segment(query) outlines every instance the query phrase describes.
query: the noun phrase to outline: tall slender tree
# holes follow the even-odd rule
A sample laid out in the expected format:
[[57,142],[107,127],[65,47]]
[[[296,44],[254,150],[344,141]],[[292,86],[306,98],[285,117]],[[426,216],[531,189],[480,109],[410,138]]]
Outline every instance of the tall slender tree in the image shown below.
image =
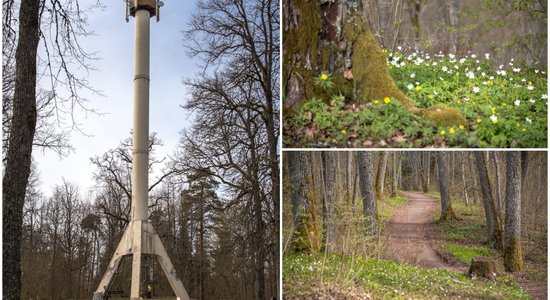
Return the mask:
[[386,172],[388,156],[388,152],[384,151],[383,151],[379,154],[380,156],[380,161],[379,159],[378,167],[376,173],[375,187],[376,197],[377,200],[383,200],[385,180],[386,176]]
[[16,54],[15,90],[13,101],[13,112],[9,137],[9,146],[7,152],[3,180],[3,263],[3,289],[4,299],[20,299],[21,295],[21,235],[23,216],[23,209],[26,189],[30,172],[33,141],[36,127],[36,104],[37,52],[39,40],[39,20],[40,0],[22,0],[20,5],[19,36]]
[[445,221],[453,220],[457,219],[457,218],[452,208],[451,202],[448,191],[448,174],[446,163],[444,158],[442,153],[437,151],[435,155],[439,177],[439,184],[441,199],[441,213],[440,220]]
[[487,224],[488,236],[489,244],[496,249],[502,249],[502,229],[499,217],[496,211],[496,207],[493,198],[485,159],[482,152],[476,151],[474,154],[478,172],[479,184],[481,191],[482,198]]
[[366,151],[357,152],[357,166],[359,177],[359,187],[363,202],[363,215],[366,220],[366,225],[367,231],[374,235],[377,231],[377,223],[378,216],[376,199],[374,189],[375,172],[374,169],[374,153]]

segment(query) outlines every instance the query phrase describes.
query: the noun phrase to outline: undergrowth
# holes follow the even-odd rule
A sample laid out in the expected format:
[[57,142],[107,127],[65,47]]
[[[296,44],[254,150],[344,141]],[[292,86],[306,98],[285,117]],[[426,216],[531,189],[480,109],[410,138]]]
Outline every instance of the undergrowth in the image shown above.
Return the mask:
[[367,258],[344,256],[333,254],[325,258],[321,255],[288,255],[283,258],[283,295],[285,299],[318,299],[326,295],[334,295],[334,289],[338,289],[340,295],[355,299],[355,295],[360,294],[362,298],[382,299],[455,299],[459,298],[482,299],[530,299],[508,276],[499,276],[496,281],[478,280],[472,280],[462,274],[442,269],[425,269],[390,261]]
[[[547,144],[547,79],[544,67],[533,68],[511,61],[505,66],[492,66],[489,57],[480,58],[472,54],[459,58],[452,55],[439,54],[434,56],[416,52],[409,55],[388,52],[387,56],[390,72],[397,85],[423,113],[414,112],[405,106],[397,99],[386,97],[382,99],[358,99],[352,101],[343,97],[337,85],[327,87],[333,96],[325,99],[323,95],[313,95],[285,114],[283,124],[284,134],[283,143],[285,147],[490,147],[505,148],[509,147],[544,148]],[[427,119],[428,114],[437,110],[443,111],[449,109],[459,112],[461,116],[456,120],[442,120],[437,124]],[[332,77],[322,74],[323,82],[330,82]]]

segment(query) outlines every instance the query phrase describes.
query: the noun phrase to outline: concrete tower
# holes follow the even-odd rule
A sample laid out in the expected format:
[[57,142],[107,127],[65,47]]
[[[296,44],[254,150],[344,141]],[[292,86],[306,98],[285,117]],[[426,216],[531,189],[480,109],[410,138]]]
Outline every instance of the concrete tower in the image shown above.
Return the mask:
[[149,89],[150,41],[150,18],[155,17],[159,20],[159,10],[163,3],[158,0],[126,0],[126,21],[129,15],[135,18],[134,99],[132,180],[131,220],[114,254],[94,296],[94,300],[102,299],[106,297],[115,275],[124,256],[132,255],[131,299],[141,299],[140,290],[142,255],[151,255],[157,258],[176,296],[181,300],[188,300],[189,297],[171,262],[159,237],[148,220],[148,185],[149,109]]

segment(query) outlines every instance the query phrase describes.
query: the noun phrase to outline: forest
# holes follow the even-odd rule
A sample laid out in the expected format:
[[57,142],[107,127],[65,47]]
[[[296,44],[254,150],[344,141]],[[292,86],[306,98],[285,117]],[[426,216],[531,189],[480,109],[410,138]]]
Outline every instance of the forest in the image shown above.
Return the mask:
[[[175,106],[182,119],[188,119],[190,126],[171,124],[181,130],[173,148],[161,155],[158,150],[163,144],[163,132],[150,134],[147,154],[150,177],[148,185],[148,219],[160,237],[177,274],[192,299],[269,299],[279,294],[279,158],[277,143],[279,136],[279,57],[279,1],[238,1],[210,0],[193,3],[185,29],[173,42],[185,40],[185,48],[178,49],[182,60],[187,53],[202,70],[200,74],[189,74],[187,70],[178,70],[188,77],[183,83],[188,91]],[[106,7],[123,11],[124,3],[92,1],[63,1],[3,0],[3,161],[3,240],[3,299],[91,299],[128,224],[132,219],[132,162],[134,152],[132,138],[120,137],[120,144],[102,144],[102,150],[89,159],[89,168],[82,171],[95,178],[92,190],[82,189],[74,178],[66,177],[49,191],[40,184],[46,175],[40,173],[36,155],[40,151],[53,151],[64,157],[71,155],[78,146],[70,143],[68,132],[86,134],[75,112],[79,110],[93,114],[94,101],[84,98],[84,91],[98,91],[82,72],[93,70],[95,56],[80,45],[91,33],[87,28],[87,14]],[[139,288],[155,297],[174,296],[156,259],[144,256]],[[129,297],[132,259],[130,255],[125,257],[109,291],[117,298]],[[132,51],[113,48],[122,53]]]
[[547,2],[535,0],[487,1],[431,0],[361,0],[311,1],[285,0],[283,4],[283,62],[284,146],[291,148],[311,147],[400,148],[447,147],[470,148],[545,148],[547,144]]
[[[451,299],[464,298],[547,299],[547,152],[461,151],[379,151],[286,151],[283,155],[283,295],[285,299],[379,299],[394,298]],[[486,262],[488,267],[479,269],[473,265],[479,261]]]

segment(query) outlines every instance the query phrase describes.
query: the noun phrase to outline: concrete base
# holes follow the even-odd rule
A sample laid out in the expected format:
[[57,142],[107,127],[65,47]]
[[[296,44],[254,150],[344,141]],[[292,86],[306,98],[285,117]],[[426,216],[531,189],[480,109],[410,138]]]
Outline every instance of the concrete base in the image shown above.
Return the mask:
[[94,294],[94,300],[100,295],[104,295],[109,289],[116,273],[124,256],[132,255],[132,273],[131,290],[130,299],[144,299],[139,296],[139,291],[141,264],[141,254],[147,254],[156,256],[170,285],[176,296],[180,300],[190,300],[190,299],[181,281],[177,275],[175,270],[158,235],[154,230],[153,226],[146,221],[139,220],[135,220],[130,222],[107,268],[98,288]]

